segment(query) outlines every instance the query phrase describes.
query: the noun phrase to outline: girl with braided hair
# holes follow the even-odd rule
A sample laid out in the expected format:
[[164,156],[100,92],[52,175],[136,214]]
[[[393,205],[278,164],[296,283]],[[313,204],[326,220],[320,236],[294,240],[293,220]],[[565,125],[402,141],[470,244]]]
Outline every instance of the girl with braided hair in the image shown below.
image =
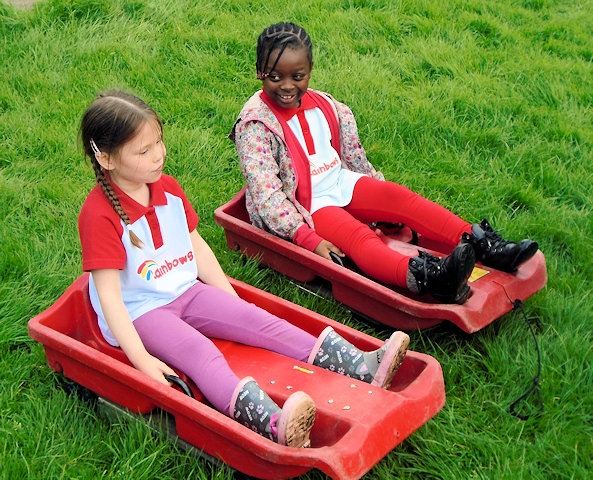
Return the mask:
[[166,150],[162,137],[163,125],[157,114],[136,96],[116,90],[104,93],[94,100],[82,117],[80,135],[85,152],[93,166],[97,183],[83,204],[78,220],[83,269],[90,272],[89,293],[103,335],[107,342],[122,349],[135,367],[159,382],[167,383],[166,375],[175,375],[174,368],[186,374],[215,408],[271,440],[287,446],[307,447],[316,409],[312,399],[304,392],[293,393],[280,409],[251,377],[238,378],[209,336],[266,349],[388,389],[405,355],[409,339],[405,333],[395,332],[377,351],[361,352],[328,326],[318,338],[238,297],[210,248],[197,231],[198,217],[179,184],[163,172]]
[[[236,146],[246,185],[246,206],[252,223],[330,260],[332,256],[349,256],[365,274],[381,282],[405,288],[420,294],[428,293],[442,302],[463,304],[471,293],[467,281],[477,259],[489,267],[511,272],[537,252],[538,244],[526,239],[518,243],[507,241],[494,231],[487,220],[471,225],[446,209],[395,183],[387,181],[369,162],[359,139],[355,119],[350,109],[328,94],[308,88],[313,66],[312,42],[306,31],[295,23],[278,23],[265,28],[257,40],[256,72],[264,87],[246,102],[230,135]],[[443,259],[422,251],[412,257],[393,251],[367,225],[376,222],[404,224],[426,237],[450,245],[452,253]]]

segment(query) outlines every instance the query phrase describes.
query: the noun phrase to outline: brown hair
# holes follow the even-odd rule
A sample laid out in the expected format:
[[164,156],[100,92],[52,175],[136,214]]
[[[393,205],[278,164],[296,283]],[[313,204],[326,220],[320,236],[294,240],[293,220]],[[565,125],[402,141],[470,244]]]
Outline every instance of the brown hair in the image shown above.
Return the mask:
[[[156,112],[136,96],[119,90],[112,90],[100,94],[87,109],[82,118],[80,128],[80,137],[85,153],[90,159],[97,181],[116,212],[126,225],[130,225],[130,221],[119,200],[103,169],[97,160],[95,148],[100,152],[112,155],[117,154],[124,145],[135,136],[141,127],[148,121],[156,122],[162,132],[162,122]],[[130,230],[129,234],[132,244],[142,249],[142,241]]]

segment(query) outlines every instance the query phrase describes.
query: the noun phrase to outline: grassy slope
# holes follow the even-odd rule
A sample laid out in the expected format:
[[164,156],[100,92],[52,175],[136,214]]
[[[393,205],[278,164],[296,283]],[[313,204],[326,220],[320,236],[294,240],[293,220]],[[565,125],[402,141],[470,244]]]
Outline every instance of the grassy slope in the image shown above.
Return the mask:
[[[187,455],[140,425],[108,424],[86,404],[60,388],[60,378],[47,367],[42,348],[27,337],[26,320],[49,306],[81,271],[75,217],[94,179],[75,142],[79,116],[97,91],[116,86],[134,90],[160,112],[165,121],[169,161],[167,170],[181,181],[202,217],[201,232],[214,248],[228,273],[342,321],[351,321],[340,306],[301,293],[275,273],[254,267],[226,248],[222,230],[213,223],[212,211],[238,191],[242,183],[233,147],[225,137],[244,101],[258,86],[253,70],[255,38],[264,27],[279,20],[294,20],[306,27],[314,40],[316,65],[311,86],[328,91],[354,109],[369,158],[390,179],[403,183],[474,221],[486,216],[509,237],[529,236],[538,240],[548,262],[549,286],[525,304],[529,314],[541,319],[543,416],[522,422],[507,414],[508,405],[524,391],[537,367],[533,341],[523,321],[513,313],[471,337],[445,325],[412,334],[413,349],[434,355],[444,367],[448,402],[441,412],[372,470],[368,478],[585,478],[593,455],[591,347],[592,193],[593,8],[590,1],[352,1],[259,2],[246,0],[210,2],[130,0],[44,0],[31,12],[20,12],[0,4],[0,398],[0,478],[228,478],[232,475]],[[354,322],[356,326],[383,337],[388,333]]]

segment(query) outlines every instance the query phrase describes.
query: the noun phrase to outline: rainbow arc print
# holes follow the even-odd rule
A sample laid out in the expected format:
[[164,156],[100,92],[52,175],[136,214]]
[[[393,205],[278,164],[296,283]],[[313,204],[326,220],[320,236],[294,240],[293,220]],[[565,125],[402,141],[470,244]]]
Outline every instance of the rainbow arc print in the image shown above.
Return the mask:
[[147,279],[145,280],[150,280],[153,275],[153,269],[158,267],[158,265],[155,261],[151,260],[145,260],[139,267],[137,271],[137,273],[141,275],[141,277]]

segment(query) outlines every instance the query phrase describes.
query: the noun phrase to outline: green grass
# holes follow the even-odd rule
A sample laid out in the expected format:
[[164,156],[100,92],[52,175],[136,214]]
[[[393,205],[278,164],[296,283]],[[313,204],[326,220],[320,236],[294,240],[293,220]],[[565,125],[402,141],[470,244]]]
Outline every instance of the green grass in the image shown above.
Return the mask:
[[[548,262],[548,286],[525,303],[528,315],[539,318],[544,414],[522,422],[508,413],[509,405],[525,391],[537,369],[535,345],[524,320],[513,312],[471,337],[446,324],[412,334],[412,349],[431,354],[442,363],[448,399],[442,411],[377,465],[367,478],[451,479],[464,478],[582,479],[591,475],[593,452],[592,298],[593,202],[593,3],[589,0],[459,1],[395,0],[303,0],[296,2],[242,0],[198,2],[178,0],[43,0],[30,12],[0,7],[0,478],[135,478],[232,478],[232,473],[192,456],[138,422],[107,422],[86,402],[63,388],[61,377],[47,366],[42,347],[27,336],[27,320],[50,306],[80,273],[80,250],[76,228],[77,211],[95,181],[76,140],[79,117],[97,92],[116,86],[136,91],[163,116],[169,156],[167,171],[178,178],[201,216],[201,231],[231,275],[383,338],[387,332],[352,320],[345,308],[302,292],[277,273],[257,267],[226,247],[223,232],[213,221],[213,212],[243,185],[233,145],[225,138],[245,100],[259,87],[254,71],[256,37],[266,25],[283,20],[295,20],[307,29],[315,42],[315,68],[311,86],[329,92],[353,108],[369,158],[391,180],[400,182],[476,222],[486,216],[510,238],[537,238]],[[523,407],[533,412],[533,397]]]

